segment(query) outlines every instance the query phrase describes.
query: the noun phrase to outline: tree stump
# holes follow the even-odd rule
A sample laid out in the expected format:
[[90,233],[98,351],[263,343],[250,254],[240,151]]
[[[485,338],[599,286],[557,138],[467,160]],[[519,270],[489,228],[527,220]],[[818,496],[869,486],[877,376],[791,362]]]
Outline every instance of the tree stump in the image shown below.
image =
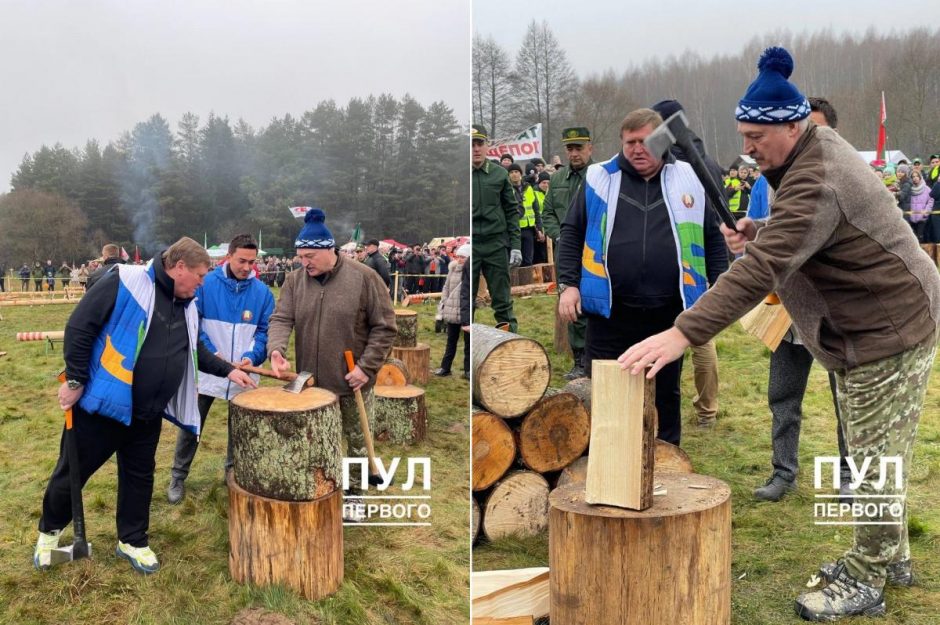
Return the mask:
[[411,383],[425,385],[428,383],[430,374],[430,345],[423,343],[418,343],[413,347],[392,347],[391,355],[393,359],[397,359],[404,363],[407,370],[412,375]]
[[590,435],[590,418],[580,399],[571,393],[558,393],[541,398],[523,419],[518,432],[518,446],[520,459],[527,468],[540,473],[562,469],[582,455],[588,446]]
[[509,470],[516,456],[516,444],[512,432],[502,419],[487,412],[477,411],[472,414],[472,491],[479,491],[487,489],[497,481]]
[[483,518],[483,533],[490,541],[511,535],[528,536],[537,534],[545,530],[548,524],[548,504],[549,486],[544,477],[537,473],[521,470],[509,473],[494,487],[485,504]]
[[404,310],[396,309],[395,313],[397,329],[397,335],[393,345],[396,347],[415,347],[417,344],[418,322],[418,317],[417,312],[410,310]]
[[406,365],[400,360],[389,357],[380,369],[376,376],[375,386],[403,386],[411,383],[411,375]]
[[505,332],[480,324],[472,324],[472,385],[474,402],[497,416],[508,418],[524,414],[542,397],[548,385],[551,373],[549,361],[545,350],[538,342],[510,332]]
[[239,394],[229,402],[230,428],[235,480],[243,488],[253,494],[285,501],[315,500],[329,494],[341,483],[341,419],[337,395],[320,388],[308,388],[296,395],[275,387],[263,387]]
[[550,495],[549,560],[550,567],[551,623],[570,625],[729,625],[731,613],[731,514],[730,487],[718,480],[705,475],[656,474],[656,481],[666,489],[666,495],[654,497],[654,506],[642,511],[585,504],[583,484],[571,484],[557,489]]
[[230,474],[228,479],[229,495],[229,566],[232,577],[237,583],[261,586],[283,584],[299,592],[304,598],[312,600],[320,599],[336,592],[343,581],[343,550],[342,493],[338,489],[312,501],[287,502],[252,494],[239,486]]
[[375,404],[376,438],[399,444],[413,443],[424,440],[427,432],[427,415],[424,390],[413,385],[399,386],[378,386],[374,387]]

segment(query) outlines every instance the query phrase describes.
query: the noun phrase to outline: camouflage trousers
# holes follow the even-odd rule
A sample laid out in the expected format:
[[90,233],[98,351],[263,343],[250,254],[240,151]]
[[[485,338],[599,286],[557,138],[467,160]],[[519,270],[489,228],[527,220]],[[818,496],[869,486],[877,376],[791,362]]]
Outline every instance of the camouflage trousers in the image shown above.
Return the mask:
[[[345,440],[347,457],[367,457],[367,452],[364,434],[361,427],[356,399],[354,394],[340,396],[340,406],[343,435]],[[361,391],[369,421],[370,433],[375,433],[374,398],[373,388]]]
[[[884,586],[887,564],[910,559],[908,539],[906,493],[909,467],[912,459],[913,445],[936,349],[936,339],[932,338],[897,355],[850,369],[836,372],[839,408],[843,417],[842,423],[848,454],[860,470],[867,457],[872,459],[860,486],[855,489],[855,502],[865,506],[865,514],[878,509],[877,514],[855,517],[854,545],[844,555],[847,572],[857,579],[877,588]],[[885,471],[887,479],[881,479],[880,462],[882,457],[900,457],[902,471],[901,488],[897,487],[893,468]],[[883,504],[900,502],[904,513],[894,517]]]

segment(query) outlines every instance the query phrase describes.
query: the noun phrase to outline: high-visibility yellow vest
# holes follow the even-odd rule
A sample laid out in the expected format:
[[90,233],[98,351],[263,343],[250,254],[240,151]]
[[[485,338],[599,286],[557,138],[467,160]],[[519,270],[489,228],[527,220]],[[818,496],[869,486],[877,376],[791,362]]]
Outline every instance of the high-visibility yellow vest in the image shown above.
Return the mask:
[[535,227],[536,221],[534,206],[535,194],[531,186],[527,186],[523,194],[522,207],[523,205],[524,212],[523,216],[520,218],[519,223],[520,228]]
[[928,175],[929,177],[932,181],[936,181],[940,175],[940,166],[934,166],[930,171]]
[[533,189],[535,196],[538,201],[538,211],[540,215],[543,212],[545,203],[545,193],[540,190],[536,188],[537,189]]
[[730,178],[725,181],[725,186],[734,188],[739,190],[729,199],[729,208],[732,212],[736,212],[740,210],[741,192],[740,188],[741,186],[741,181],[737,178]]

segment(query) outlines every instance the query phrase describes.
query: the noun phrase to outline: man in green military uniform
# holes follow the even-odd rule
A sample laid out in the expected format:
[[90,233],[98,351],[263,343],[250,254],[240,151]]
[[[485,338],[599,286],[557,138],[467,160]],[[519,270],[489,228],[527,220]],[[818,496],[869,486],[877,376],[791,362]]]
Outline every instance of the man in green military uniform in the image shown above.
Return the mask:
[[[592,147],[590,131],[585,127],[573,127],[562,130],[562,138],[569,160],[568,166],[560,167],[552,177],[545,197],[542,215],[542,221],[545,234],[552,238],[554,244],[555,262],[557,266],[557,254],[560,247],[561,225],[565,219],[571,202],[582,186],[588,165],[592,164]],[[586,317],[580,316],[575,323],[568,324],[568,339],[574,358],[573,368],[564,376],[568,380],[586,376],[583,359],[587,322]]]
[[518,267],[522,260],[518,204],[506,170],[502,167],[485,159],[488,140],[485,126],[474,124],[472,130],[472,298],[475,303],[481,271],[485,278],[491,298],[495,319],[498,324],[508,323],[510,331],[517,331],[517,323],[513,310],[510,288],[509,266]]

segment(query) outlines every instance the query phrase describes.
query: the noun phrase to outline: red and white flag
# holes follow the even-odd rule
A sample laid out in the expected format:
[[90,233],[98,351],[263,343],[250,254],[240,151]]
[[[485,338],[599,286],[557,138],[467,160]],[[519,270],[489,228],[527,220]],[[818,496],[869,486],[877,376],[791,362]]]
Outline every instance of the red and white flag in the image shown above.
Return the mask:
[[880,122],[879,125],[876,155],[876,159],[882,161],[886,162],[885,148],[886,140],[886,128],[885,124],[886,118],[886,108],[884,96],[884,92],[882,90],[881,97]]
[[121,259],[126,262],[128,259],[129,261],[129,255],[126,251],[122,245],[121,250]]
[[293,217],[302,219],[306,216],[304,215],[312,208],[308,206],[297,206],[295,207],[290,207],[289,209]]

